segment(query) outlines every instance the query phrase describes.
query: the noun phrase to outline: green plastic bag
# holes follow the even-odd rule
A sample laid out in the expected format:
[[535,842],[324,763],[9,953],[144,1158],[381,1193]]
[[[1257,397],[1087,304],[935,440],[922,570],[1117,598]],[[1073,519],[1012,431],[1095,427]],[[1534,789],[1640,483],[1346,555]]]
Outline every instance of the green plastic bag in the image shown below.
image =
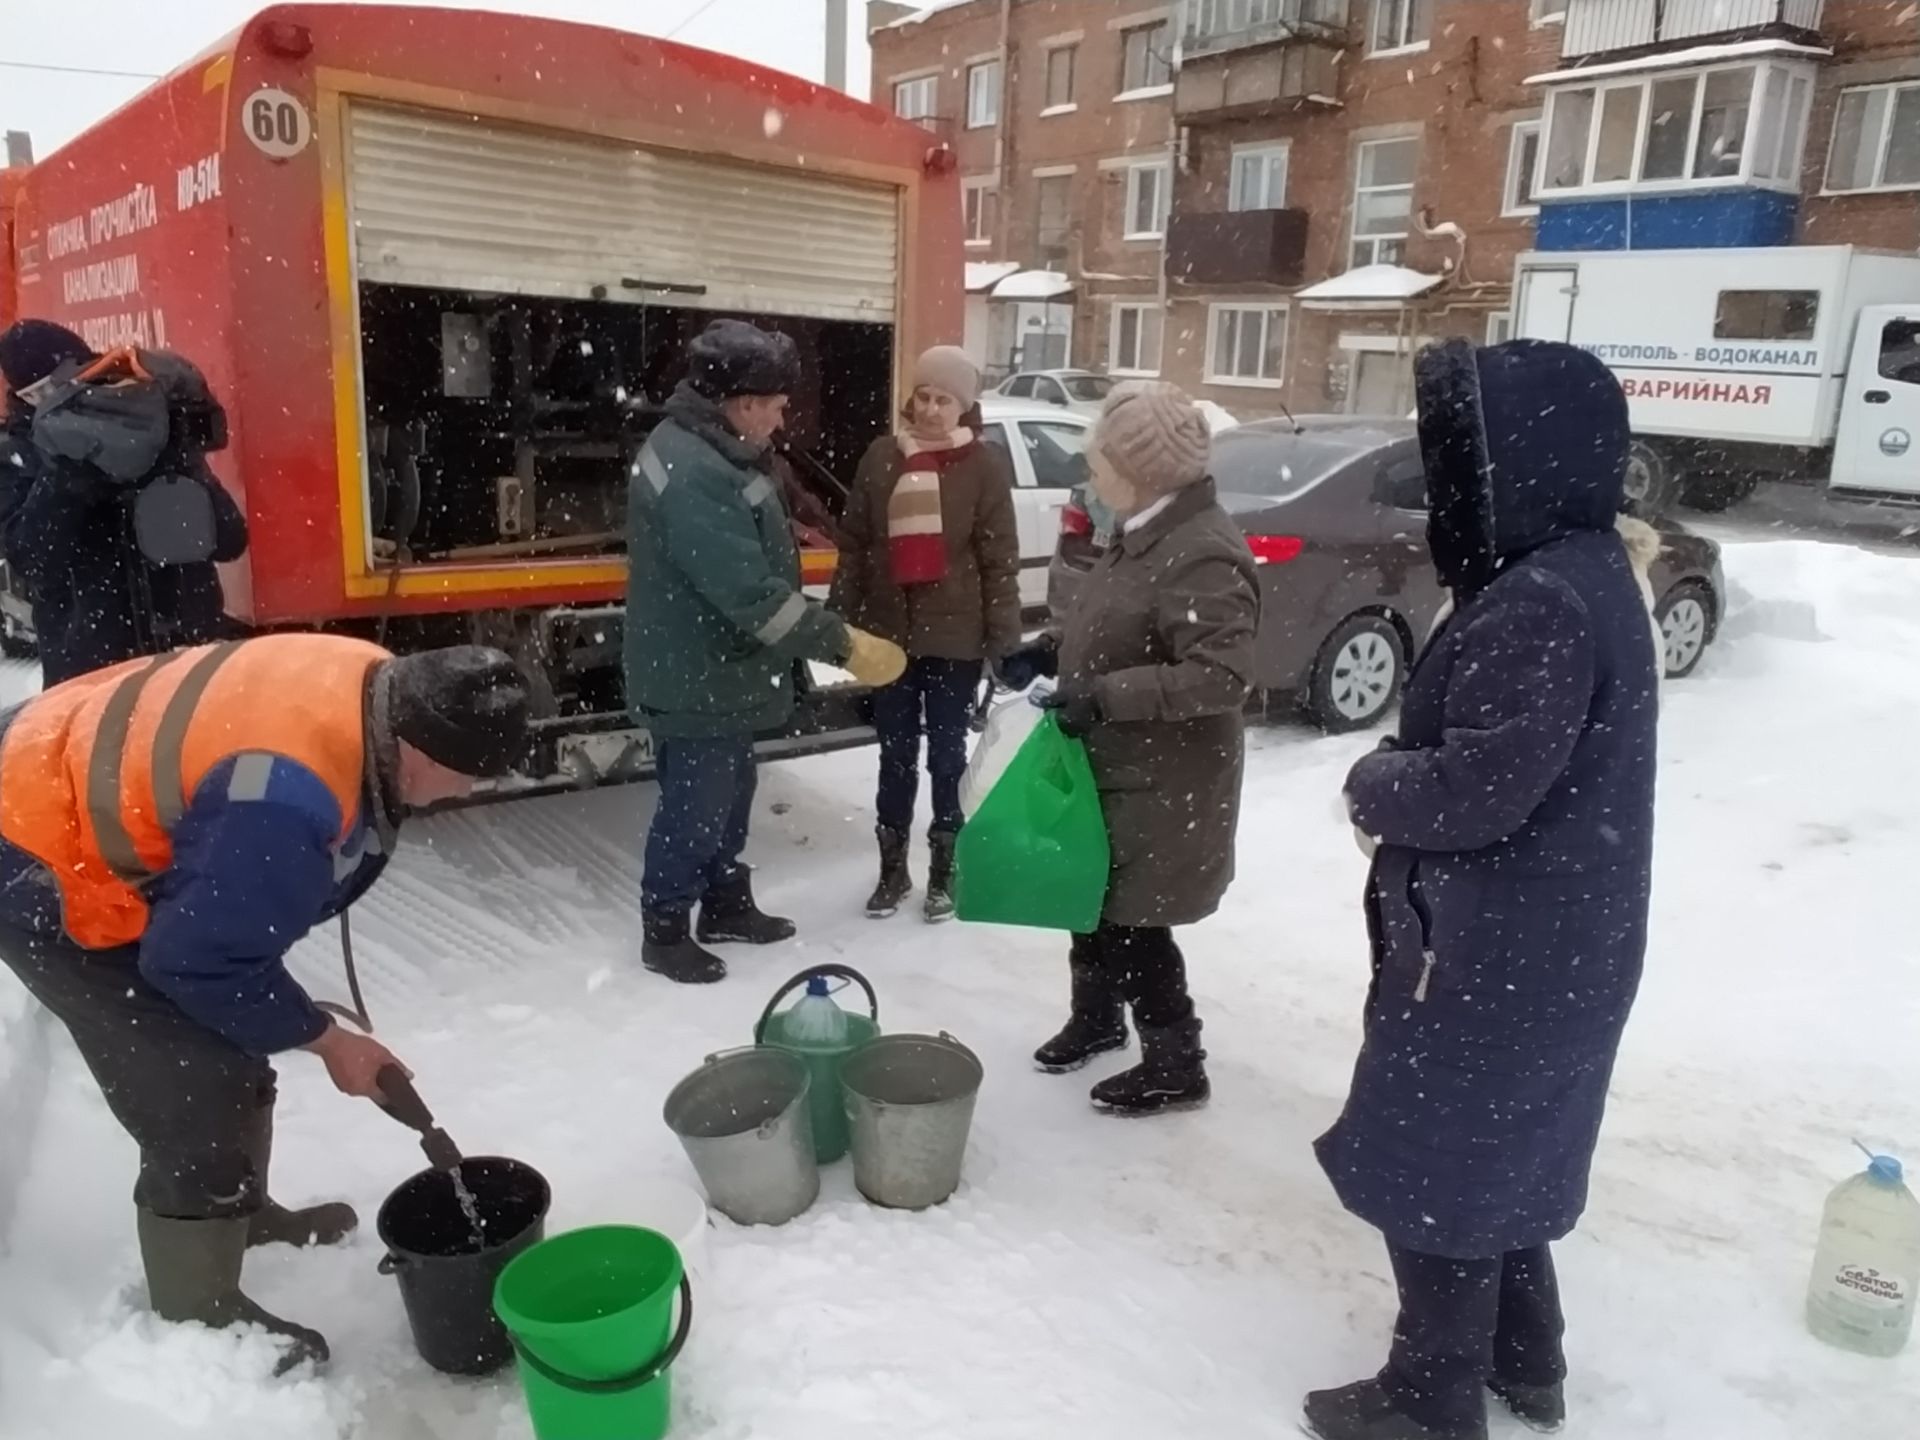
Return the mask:
[[1060,733],[1057,717],[1048,711],[962,828],[956,848],[955,900],[957,917],[964,921],[1088,933],[1097,928],[1104,905],[1111,865],[1109,840],[1091,765],[1083,744]]

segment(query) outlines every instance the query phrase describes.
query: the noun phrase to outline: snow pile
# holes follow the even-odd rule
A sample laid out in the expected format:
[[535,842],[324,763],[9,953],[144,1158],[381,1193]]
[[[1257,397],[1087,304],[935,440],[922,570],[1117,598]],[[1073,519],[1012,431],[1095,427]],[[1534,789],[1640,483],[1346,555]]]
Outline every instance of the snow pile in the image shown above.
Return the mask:
[[[1056,937],[861,919],[873,873],[870,750],[773,767],[764,772],[752,853],[764,901],[801,921],[803,941],[768,954],[735,953],[728,984],[678,991],[639,970],[639,852],[650,789],[556,797],[419,824],[390,876],[355,914],[374,1017],[458,1142],[535,1163],[555,1187],[550,1232],[626,1215],[625,1198],[647,1179],[691,1173],[659,1114],[667,1088],[713,1050],[745,1042],[765,997],[805,964],[841,960],[874,979],[888,1030],[952,1030],[987,1066],[965,1183],[952,1203],[924,1216],[881,1213],[859,1201],[844,1163],[828,1171],[818,1207],[778,1232],[718,1226],[689,1349],[676,1372],[677,1440],[888,1440],[910,1436],[1288,1436],[1302,1391],[1372,1372],[1386,1347],[1393,1301],[1378,1237],[1339,1211],[1308,1149],[1345,1095],[1369,970],[1358,901],[1364,866],[1333,798],[1350,763],[1376,741],[1262,726],[1251,740],[1240,881],[1218,919],[1183,936],[1206,1029],[1217,1100],[1200,1114],[1126,1125],[1093,1116],[1085,1092],[1119,1057],[1065,1080],[1034,1074],[1027,1057],[1061,1019],[1065,948]],[[1560,1250],[1571,1321],[1573,1433],[1596,1440],[1838,1440],[1912,1433],[1920,1369],[1828,1352],[1804,1333],[1800,1311],[1823,1193],[1854,1166],[1852,1135],[1920,1159],[1920,976],[1909,896],[1920,861],[1920,766],[1911,743],[1920,687],[1920,563],[1830,545],[1730,545],[1725,564],[1739,600],[1697,676],[1663,688],[1658,884],[1646,986],[1623,1052],[1587,1221]],[[0,1282],[0,1433],[12,1440],[87,1440],[100,1435],[227,1440],[527,1440],[527,1419],[513,1379],[453,1383],[421,1366],[371,1234],[339,1252],[262,1251],[247,1262],[256,1299],[325,1330],[337,1354],[325,1381],[278,1387],[258,1380],[258,1341],[167,1330],[130,1315],[138,1292],[128,1192],[135,1158],[63,1041]],[[347,1194],[366,1217],[421,1161],[411,1137],[369,1107],[339,1098],[304,1056],[283,1068],[276,1187],[287,1200]],[[324,996],[341,994],[335,937],[303,945],[299,968]]]

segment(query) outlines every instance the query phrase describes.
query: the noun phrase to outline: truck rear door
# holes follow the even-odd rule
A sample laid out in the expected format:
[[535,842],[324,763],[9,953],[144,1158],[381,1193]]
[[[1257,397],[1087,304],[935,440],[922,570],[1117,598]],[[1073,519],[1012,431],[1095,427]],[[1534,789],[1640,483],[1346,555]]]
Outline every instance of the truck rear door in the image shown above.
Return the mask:
[[1578,291],[1579,270],[1573,265],[1529,265],[1520,272],[1514,332],[1518,337],[1566,342],[1571,339],[1575,302]]
[[1844,384],[1831,485],[1836,490],[1899,496],[1920,496],[1920,358],[1920,302],[1909,306],[1873,307],[1861,311],[1853,352]]

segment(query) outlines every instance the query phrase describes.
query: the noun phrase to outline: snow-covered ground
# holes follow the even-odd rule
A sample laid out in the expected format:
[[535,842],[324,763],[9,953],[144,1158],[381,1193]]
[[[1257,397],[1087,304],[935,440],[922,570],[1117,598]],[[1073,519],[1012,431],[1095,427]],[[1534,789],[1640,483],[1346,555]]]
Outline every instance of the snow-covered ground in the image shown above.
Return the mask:
[[[1220,918],[1186,937],[1216,1075],[1216,1103],[1198,1115],[1122,1124],[1090,1112],[1086,1077],[1042,1078],[1026,1057],[1061,1017],[1063,947],[1050,937],[858,919],[870,875],[870,752],[768,769],[753,844],[765,899],[802,921],[805,943],[735,959],[735,979],[710,991],[677,990],[637,967],[638,846],[651,797],[646,788],[521,803],[420,824],[392,875],[355,914],[372,1010],[456,1140],[530,1161],[554,1182],[553,1229],[623,1217],[622,1197],[647,1178],[688,1173],[659,1112],[667,1088],[711,1050],[742,1042],[775,984],[810,961],[844,960],[873,976],[888,1028],[954,1031],[987,1065],[964,1191],[940,1211],[907,1216],[868,1209],[838,1166],[813,1212],[782,1230],[717,1229],[693,1342],[677,1372],[678,1435],[689,1440],[862,1440],[867,1437],[1251,1437],[1292,1435],[1301,1392],[1371,1371],[1387,1342],[1392,1297],[1378,1238],[1338,1210],[1308,1148],[1337,1110],[1355,1050],[1368,962],[1356,901],[1364,869],[1335,801],[1345,767],[1372,742],[1269,728],[1252,741],[1239,883]],[[1627,1039],[1586,1223],[1563,1247],[1577,1440],[1837,1440],[1916,1433],[1920,1356],[1869,1362],[1824,1349],[1804,1333],[1799,1312],[1823,1193],[1854,1167],[1853,1136],[1920,1156],[1920,979],[1911,896],[1920,870],[1920,562],[1830,545],[1789,541],[1729,546],[1734,612],[1699,675],[1665,691],[1658,896],[1645,991]],[[0,1145],[0,1225],[17,1190],[0,1276],[0,1434],[12,1440],[501,1437],[530,1433],[515,1383],[442,1380],[413,1357],[394,1283],[375,1274],[374,1210],[420,1162],[411,1138],[368,1106],[339,1098],[305,1056],[285,1062],[276,1184],[284,1198],[350,1195],[369,1227],[345,1252],[262,1253],[247,1268],[257,1298],[330,1334],[337,1360],[325,1379],[270,1385],[260,1342],[158,1326],[140,1313],[129,1199],[134,1155],[59,1035],[31,1143]],[[303,944],[299,968],[322,995],[341,990],[332,934]],[[10,980],[0,982],[0,1044],[21,1036]],[[15,1077],[0,1102],[17,1132],[30,1094]]]

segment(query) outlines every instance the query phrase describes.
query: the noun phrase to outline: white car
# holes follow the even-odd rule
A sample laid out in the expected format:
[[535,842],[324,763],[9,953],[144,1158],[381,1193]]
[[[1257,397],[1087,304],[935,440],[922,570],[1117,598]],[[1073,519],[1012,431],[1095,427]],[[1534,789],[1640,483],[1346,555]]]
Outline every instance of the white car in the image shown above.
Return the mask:
[[1117,382],[1110,377],[1090,371],[1074,369],[1017,372],[1003,382],[993,394],[1011,401],[1031,401],[1095,418]]
[[1062,513],[1087,477],[1084,453],[1093,418],[1052,404],[989,393],[981,397],[982,439],[1005,450],[1011,459],[1015,482],[1015,500],[1022,570],[1020,588],[1023,607],[1034,610],[1046,606],[1048,571],[1058,541]]

